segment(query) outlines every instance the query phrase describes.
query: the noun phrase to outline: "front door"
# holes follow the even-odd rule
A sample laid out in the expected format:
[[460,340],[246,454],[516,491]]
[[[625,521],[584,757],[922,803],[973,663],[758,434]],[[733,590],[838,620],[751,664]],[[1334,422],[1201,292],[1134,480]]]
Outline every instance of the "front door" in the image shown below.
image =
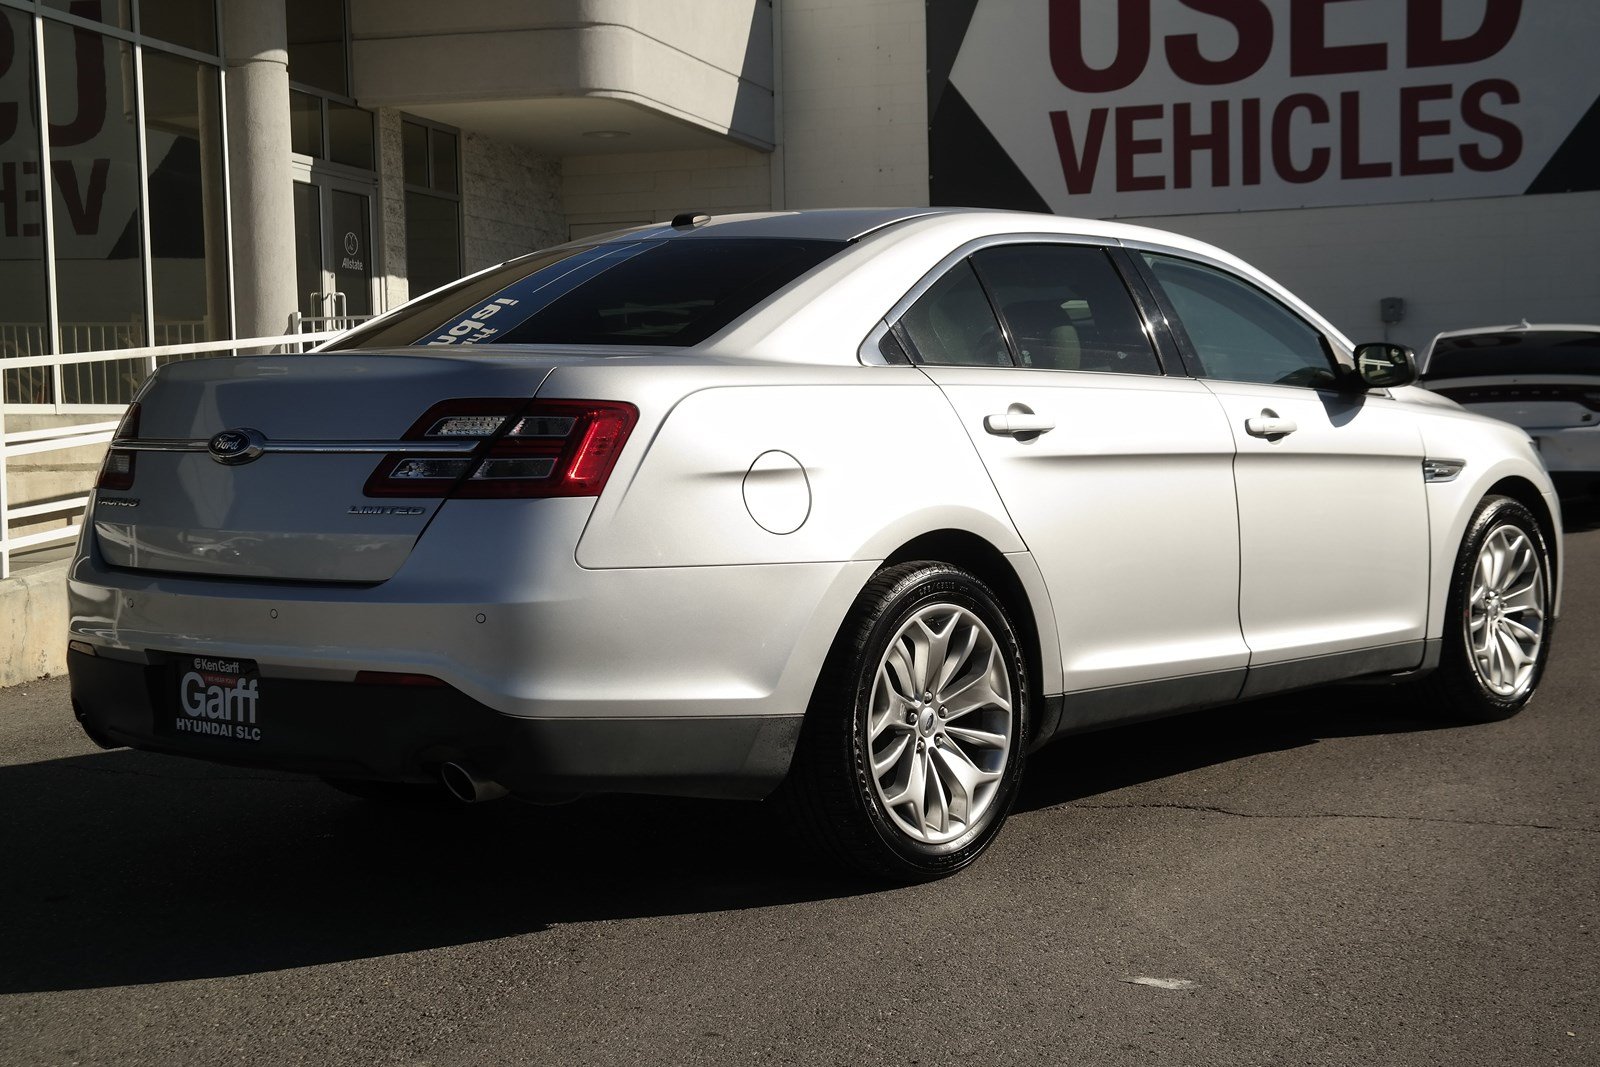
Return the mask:
[[[1251,683],[1247,691],[1321,680],[1314,660],[1320,659],[1329,677],[1351,672],[1342,654],[1359,653],[1377,669],[1416,667],[1426,624],[1430,552],[1420,432],[1395,401],[1385,396],[1342,390],[1328,340],[1317,327],[1268,293],[1231,273],[1197,262],[1146,253],[1145,259],[1174,308],[1197,373],[1223,406],[1238,451],[1235,465],[1242,567],[1239,600],[1240,623],[1250,651]],[[1273,672],[1260,669],[1292,661],[1303,666]]]
[[377,306],[374,253],[371,241],[373,190],[368,184],[315,175],[294,183],[298,309],[307,330],[347,328],[374,315]]

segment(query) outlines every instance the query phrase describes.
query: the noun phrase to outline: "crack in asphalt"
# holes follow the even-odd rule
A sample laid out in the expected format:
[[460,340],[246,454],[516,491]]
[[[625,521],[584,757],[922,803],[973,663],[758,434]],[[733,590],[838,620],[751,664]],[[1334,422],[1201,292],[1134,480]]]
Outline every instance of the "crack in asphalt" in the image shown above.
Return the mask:
[[1494,827],[1553,831],[1579,834],[1600,835],[1600,828],[1572,827],[1551,824],[1477,819],[1359,813],[1318,812],[1295,814],[1280,814],[1248,812],[1211,805],[1170,802],[1119,803],[1089,803],[1075,802],[1064,805],[1071,808],[1095,810],[1128,810],[1132,809],[1171,810],[1218,814],[1241,818],[1261,819],[1316,820],[1338,819],[1411,822],[1450,825]]

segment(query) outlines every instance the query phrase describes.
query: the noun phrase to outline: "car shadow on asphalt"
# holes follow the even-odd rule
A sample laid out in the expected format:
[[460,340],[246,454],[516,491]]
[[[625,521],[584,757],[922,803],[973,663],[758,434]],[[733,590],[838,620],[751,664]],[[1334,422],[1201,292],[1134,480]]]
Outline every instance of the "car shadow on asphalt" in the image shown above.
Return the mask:
[[[0,880],[0,993],[120,986],[251,973],[479,942],[536,932],[561,923],[761,907],[876,892],[880,887],[840,876],[800,854],[770,805],[657,798],[598,798],[552,809],[510,802],[467,807],[451,803],[394,806],[349,798],[315,781],[123,750],[0,768],[4,870]],[[1044,749],[1024,791],[1022,808],[1035,809],[1220,762],[1305,744],[1319,737],[1426,728],[1393,707],[1363,699],[1353,712],[1348,689],[1297,696],[1290,716],[1282,699],[1107,731]]]
[[1290,750],[1338,737],[1424,732],[1456,725],[1420,712],[1404,686],[1365,685],[1322,687],[1068,737],[1049,745],[1032,755],[1016,811],[1037,810],[1269,752]]

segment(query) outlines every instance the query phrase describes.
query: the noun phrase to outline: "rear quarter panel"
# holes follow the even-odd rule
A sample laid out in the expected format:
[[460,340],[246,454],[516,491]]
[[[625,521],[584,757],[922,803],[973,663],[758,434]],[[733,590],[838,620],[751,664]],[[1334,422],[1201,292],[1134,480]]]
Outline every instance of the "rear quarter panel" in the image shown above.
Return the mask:
[[[738,380],[700,386],[673,400],[655,426],[640,425],[649,441],[628,443],[634,462],[615,471],[577,548],[578,563],[588,569],[772,564],[881,559],[911,538],[934,529],[957,528],[982,536],[1003,553],[1025,550],[987,474],[940,391],[916,368],[857,366],[837,369],[771,368],[770,381]],[[771,452],[791,457],[805,474],[785,491],[807,496],[799,527],[778,533],[758,523],[747,504],[746,486],[757,459]],[[603,372],[562,368],[540,394],[616,396],[623,383],[592,380]]]
[[[639,405],[642,417],[577,546],[576,562],[585,569],[769,566],[844,563],[854,588],[819,602],[803,639],[794,644],[786,670],[815,679],[824,655],[875,564],[921,534],[952,529],[973,533],[1006,555],[1029,599],[1029,609],[1041,646],[1046,690],[1059,691],[1060,668],[1055,620],[1041,576],[954,412],[938,388],[916,367],[754,365],[659,375],[632,382],[611,375],[626,368],[563,367],[550,377],[540,396],[624,398]],[[781,452],[803,471],[804,521],[788,533],[758,524],[747,503],[746,486],[756,459]],[[761,617],[774,591],[757,583],[741,594],[742,603],[723,602],[711,609],[735,617]]]

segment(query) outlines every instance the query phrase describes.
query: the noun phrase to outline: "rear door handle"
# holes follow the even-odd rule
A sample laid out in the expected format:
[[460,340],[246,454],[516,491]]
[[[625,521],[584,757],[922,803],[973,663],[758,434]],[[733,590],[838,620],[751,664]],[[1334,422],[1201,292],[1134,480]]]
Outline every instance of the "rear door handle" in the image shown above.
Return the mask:
[[1270,409],[1263,409],[1259,416],[1247,419],[1245,425],[1248,434],[1261,438],[1274,439],[1283,437],[1296,431],[1298,427],[1294,420],[1280,417]]
[[1051,417],[1030,412],[1011,411],[1003,414],[992,414],[984,417],[984,428],[989,434],[999,436],[1010,436],[1020,439],[1031,439],[1055,428],[1055,421]]

